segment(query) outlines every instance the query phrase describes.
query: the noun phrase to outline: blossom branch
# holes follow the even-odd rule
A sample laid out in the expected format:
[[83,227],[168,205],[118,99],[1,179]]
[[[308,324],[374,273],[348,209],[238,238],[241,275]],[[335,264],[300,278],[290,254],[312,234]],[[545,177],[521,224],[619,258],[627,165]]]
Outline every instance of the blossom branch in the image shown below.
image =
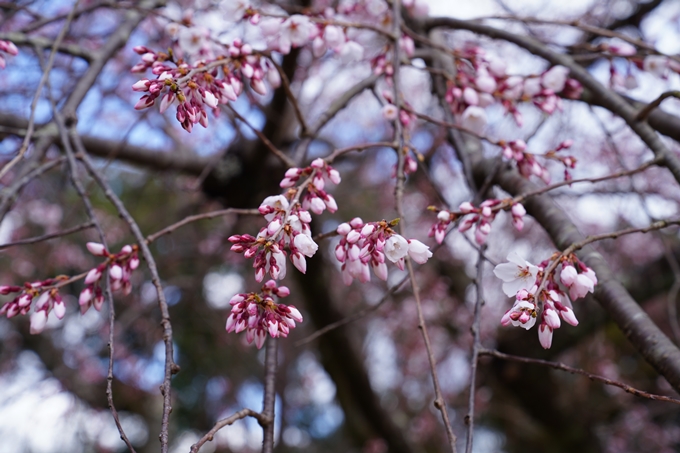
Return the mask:
[[[676,390],[680,391],[680,351],[647,315],[621,284],[614,277],[612,272],[602,256],[586,244],[579,254],[584,262],[596,273],[599,282],[594,295],[625,335],[644,357]],[[569,218],[546,194],[531,197],[525,204],[527,211],[546,231],[559,249],[565,249],[575,243],[581,242],[583,238]],[[509,194],[534,191],[537,186],[513,171],[502,171],[497,174],[495,181]],[[475,166],[475,172],[482,177],[486,174],[488,162],[480,160]]]
[[554,51],[544,44],[530,37],[522,36],[503,30],[469,21],[450,18],[430,18],[422,21],[422,26],[427,29],[442,27],[467,30],[493,38],[511,42],[544,59],[555,65],[561,65],[568,68],[572,76],[593,93],[603,107],[622,118],[633,131],[641,138],[654,154],[663,159],[663,163],[673,175],[676,181],[680,182],[680,159],[673,155],[648,124],[637,120],[638,112],[619,95],[605,87],[599,82],[584,68],[579,65],[569,56]]
[[571,367],[559,362],[553,362],[545,360],[518,356],[507,354],[496,350],[488,349],[482,349],[478,352],[480,356],[490,356],[506,360],[529,364],[535,364],[549,367],[555,369],[565,371],[569,373],[582,375],[588,377],[590,380],[600,382],[606,385],[614,386],[620,388],[630,394],[640,397],[658,401],[669,402],[675,404],[680,404],[680,399],[649,393],[645,391],[637,389],[626,384],[593,374],[582,369]]

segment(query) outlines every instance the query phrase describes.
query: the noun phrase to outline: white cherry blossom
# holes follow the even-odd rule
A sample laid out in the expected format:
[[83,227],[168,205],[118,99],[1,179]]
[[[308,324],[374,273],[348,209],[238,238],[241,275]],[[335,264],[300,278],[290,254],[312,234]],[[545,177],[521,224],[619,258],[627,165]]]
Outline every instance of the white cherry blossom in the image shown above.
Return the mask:
[[502,286],[504,293],[509,296],[513,297],[522,289],[528,290],[535,285],[536,278],[538,271],[538,267],[521,258],[516,252],[511,252],[507,257],[509,263],[501,263],[494,268],[494,274],[504,282]]

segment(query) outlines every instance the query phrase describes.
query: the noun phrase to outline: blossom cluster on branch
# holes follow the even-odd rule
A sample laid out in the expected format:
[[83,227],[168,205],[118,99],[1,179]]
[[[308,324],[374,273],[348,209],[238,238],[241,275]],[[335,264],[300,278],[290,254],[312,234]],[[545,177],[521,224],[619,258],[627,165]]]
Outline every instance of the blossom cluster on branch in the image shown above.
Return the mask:
[[504,282],[502,287],[505,294],[516,299],[514,304],[502,317],[500,324],[518,326],[528,330],[533,328],[540,314],[540,321],[538,330],[539,340],[542,346],[547,349],[551,347],[553,332],[561,326],[560,318],[569,324],[576,326],[578,322],[573,310],[571,302],[593,292],[597,281],[596,273],[572,254],[565,255],[557,254],[537,266],[525,260],[513,251],[507,256],[508,262],[497,265],[494,269],[494,274]]
[[52,309],[58,319],[62,319],[67,311],[63,298],[58,291],[67,284],[83,279],[86,286],[80,293],[78,300],[81,314],[85,313],[92,306],[99,312],[105,302],[101,284],[101,280],[107,270],[110,280],[110,284],[113,291],[121,290],[124,295],[130,294],[132,288],[130,280],[132,272],[139,266],[138,245],[126,245],[116,254],[110,253],[103,244],[91,242],[86,245],[88,251],[95,256],[107,259],[86,273],[72,277],[61,275],[56,277],[34,282],[27,282],[22,286],[14,286],[6,285],[0,286],[0,294],[6,294],[19,293],[14,299],[0,308],[0,314],[10,318],[19,314],[26,315],[33,309],[30,319],[30,330],[33,335],[43,331],[47,323],[49,315]]
[[262,348],[267,332],[274,338],[287,336],[290,330],[296,327],[296,322],[302,322],[303,318],[298,309],[293,305],[277,304],[271,296],[276,296],[280,298],[286,297],[291,293],[286,286],[278,286],[274,280],[269,280],[263,286],[260,293],[238,293],[229,300],[232,307],[231,313],[226,322],[226,332],[240,332],[246,329],[246,337],[249,344],[254,340],[258,349]]

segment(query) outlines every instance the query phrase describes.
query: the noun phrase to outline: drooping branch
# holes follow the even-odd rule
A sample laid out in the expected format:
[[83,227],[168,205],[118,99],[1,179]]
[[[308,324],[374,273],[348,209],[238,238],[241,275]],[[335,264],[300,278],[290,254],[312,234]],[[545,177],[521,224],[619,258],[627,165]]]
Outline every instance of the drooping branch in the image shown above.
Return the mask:
[[174,348],[172,338],[172,327],[167,303],[158,272],[155,260],[138,225],[118,196],[114,193],[108,183],[90,160],[82,143],[77,133],[70,134],[78,154],[78,157],[83,163],[90,174],[104,192],[105,196],[115,207],[130,229],[139,245],[151,275],[152,282],[155,286],[162,318],[161,324],[163,329],[163,339],[165,346],[165,362],[163,384],[159,387],[163,398],[163,409],[160,435],[161,453],[167,453],[169,446],[169,417],[172,409],[171,386],[172,375],[179,372],[179,367],[174,361],[173,352]]
[[480,356],[490,356],[505,360],[513,361],[521,363],[534,364],[545,366],[570,373],[582,375],[587,377],[591,380],[620,388],[627,392],[636,396],[653,400],[668,402],[676,404],[680,404],[680,399],[670,397],[661,395],[652,394],[635,388],[623,383],[609,379],[605,377],[593,374],[581,369],[568,366],[562,363],[555,362],[539,359],[517,356],[490,349],[482,349],[478,352]]

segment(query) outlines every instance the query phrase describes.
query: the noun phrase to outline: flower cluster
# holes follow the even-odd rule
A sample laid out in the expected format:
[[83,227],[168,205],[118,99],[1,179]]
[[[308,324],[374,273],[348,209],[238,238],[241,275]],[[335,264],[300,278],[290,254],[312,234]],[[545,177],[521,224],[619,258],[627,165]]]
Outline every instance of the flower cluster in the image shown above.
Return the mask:
[[11,56],[15,56],[19,54],[17,47],[13,42],[6,40],[0,40],[0,68],[4,69],[6,66],[6,57],[2,54],[7,54]]
[[[524,224],[524,217],[526,213],[524,206],[520,203],[515,202],[511,199],[507,200],[489,199],[481,203],[479,207],[475,207],[469,202],[464,202],[460,204],[458,212],[452,212],[445,210],[438,211],[437,216],[437,222],[431,226],[428,237],[434,237],[438,243],[442,243],[449,225],[454,221],[462,217],[463,219],[458,228],[459,232],[464,232],[475,226],[475,241],[480,245],[484,244],[491,230],[491,224],[500,210],[509,209],[512,217],[513,224],[518,231],[522,231]],[[435,207],[432,206],[427,209],[437,211]]]
[[162,96],[159,109],[161,113],[177,102],[176,118],[185,130],[190,132],[195,124],[200,124],[206,128],[208,124],[206,109],[216,109],[219,104],[226,104],[237,99],[246,83],[258,94],[264,95],[268,92],[264,80],[265,76],[272,87],[277,87],[281,81],[278,72],[271,62],[253,51],[251,46],[236,38],[227,49],[228,55],[209,61],[204,61],[191,65],[181,60],[175,61],[172,54],[157,53],[143,46],[134,47],[135,52],[141,55],[141,62],[134,66],[130,71],[142,73],[150,69],[157,78],[153,80],[142,79],[133,85],[133,91],[148,93],[141,97],[134,107],[139,110],[153,106],[158,98]]
[[474,132],[482,133],[487,121],[484,108],[499,101],[508,113],[513,115],[518,125],[523,123],[522,117],[517,108],[518,102],[532,102],[539,108],[549,114],[561,108],[562,102],[559,93],[568,98],[579,98],[582,90],[578,81],[568,78],[569,72],[568,68],[561,66],[553,66],[539,75],[529,77],[511,76],[506,73],[506,63],[497,58],[486,57],[482,48],[470,46],[456,52],[456,64],[457,70],[455,79],[449,81],[445,99],[449,103],[452,113],[460,116],[461,125]]
[[[504,282],[502,287],[505,294],[515,298],[514,304],[504,315],[501,320],[502,325],[520,326],[528,330],[534,326],[539,316],[541,302],[542,309],[538,331],[540,344],[547,349],[551,347],[553,331],[561,326],[560,319],[574,326],[578,325],[578,321],[571,306],[571,302],[593,291],[597,281],[594,271],[588,267],[572,254],[565,256],[559,255],[543,262],[536,266],[520,257],[517,253],[512,252],[507,256],[508,262],[497,265],[493,273]],[[544,288],[537,294],[542,283]],[[557,258],[557,263],[553,262]]]
[[433,255],[428,246],[415,239],[406,239],[392,230],[398,221],[388,222],[384,221],[364,223],[358,216],[347,223],[340,224],[336,231],[342,237],[335,249],[335,256],[342,265],[341,267],[343,280],[346,285],[350,285],[355,278],[362,282],[370,282],[370,268],[381,280],[386,280],[388,273],[385,258],[396,264],[400,269],[404,270],[404,260],[407,255],[416,262],[421,264],[425,262]]
[[53,310],[58,319],[62,319],[66,311],[65,305],[61,296],[58,292],[58,287],[54,287],[54,285],[69,278],[65,276],[60,276],[53,279],[48,279],[36,282],[25,283],[23,287],[19,286],[10,286],[6,285],[0,286],[0,294],[6,295],[13,293],[19,293],[12,301],[4,305],[0,310],[0,315],[6,315],[9,319],[19,314],[24,315],[28,314],[35,298],[34,311],[30,319],[30,330],[31,334],[36,334],[42,332],[47,322],[49,313]]
[[276,304],[272,296],[287,297],[290,293],[289,289],[284,286],[277,287],[275,280],[269,280],[263,285],[260,293],[239,293],[231,298],[230,303],[232,307],[231,313],[226,322],[226,331],[238,333],[246,329],[246,337],[249,344],[254,340],[258,349],[262,347],[267,333],[272,337],[287,337],[289,331],[295,327],[297,322],[302,322],[303,318],[298,309],[292,305]]
[[635,75],[635,69],[646,72],[666,80],[672,72],[680,73],[680,63],[676,60],[663,55],[652,54],[644,55],[638,55],[638,49],[627,42],[620,40],[613,40],[608,42],[602,42],[596,47],[596,51],[609,54],[610,57],[620,57],[620,59],[624,59],[628,62],[625,77],[613,62],[610,63],[610,86],[615,89],[633,89],[639,87]]
[[81,292],[79,296],[79,304],[82,315],[92,306],[98,311],[100,311],[104,300],[100,282],[104,272],[108,269],[112,291],[122,290],[124,295],[128,295],[131,291],[131,284],[130,279],[132,272],[139,266],[138,249],[138,245],[124,245],[119,253],[113,254],[106,250],[103,244],[92,242],[86,243],[88,251],[95,256],[107,257],[106,261],[91,269],[87,274],[84,282],[86,286]]
[[33,335],[44,331],[50,313],[53,309],[58,319],[62,319],[67,311],[62,297],[59,293],[59,289],[66,284],[84,277],[86,287],[81,292],[78,300],[82,315],[93,305],[98,312],[103,305],[104,299],[100,283],[104,271],[108,269],[112,290],[122,290],[125,295],[129,294],[131,290],[130,278],[132,271],[139,266],[138,245],[125,245],[118,254],[110,254],[102,244],[91,242],[86,247],[93,255],[108,258],[104,262],[80,276],[72,278],[64,275],[35,282],[28,282],[21,286],[0,285],[0,294],[5,295],[13,293],[19,293],[14,299],[3,306],[0,310],[0,315],[5,315],[10,318],[18,314],[27,315],[33,305],[33,312],[30,319],[30,330]]
[[[228,240],[233,244],[230,250],[243,254],[247,258],[254,258],[255,278],[259,283],[268,272],[273,279],[283,279],[286,274],[286,247],[289,251],[291,263],[302,273],[306,272],[306,257],[311,257],[316,253],[318,246],[311,237],[310,223],[312,219],[310,211],[319,215],[326,209],[330,212],[334,212],[338,209],[335,200],[325,189],[326,180],[338,185],[341,180],[339,173],[322,159],[317,158],[306,168],[289,168],[279,186],[289,189],[286,195],[268,196],[258,208],[268,224],[259,231],[257,237],[248,234],[231,236]],[[293,187],[300,182],[298,188]]]
[[[503,147],[502,152],[504,158],[516,162],[519,173],[526,178],[528,178],[533,175],[538,177],[543,180],[546,184],[550,184],[550,175],[546,167],[537,161],[537,155],[525,151],[528,145],[522,140],[516,140],[507,143],[502,142]],[[560,162],[565,168],[564,172],[565,180],[572,180],[569,170],[575,168],[577,160],[574,156],[557,154],[559,151],[570,148],[573,144],[573,140],[565,140],[558,145],[556,149],[551,150],[540,156],[545,159],[554,160]]]

